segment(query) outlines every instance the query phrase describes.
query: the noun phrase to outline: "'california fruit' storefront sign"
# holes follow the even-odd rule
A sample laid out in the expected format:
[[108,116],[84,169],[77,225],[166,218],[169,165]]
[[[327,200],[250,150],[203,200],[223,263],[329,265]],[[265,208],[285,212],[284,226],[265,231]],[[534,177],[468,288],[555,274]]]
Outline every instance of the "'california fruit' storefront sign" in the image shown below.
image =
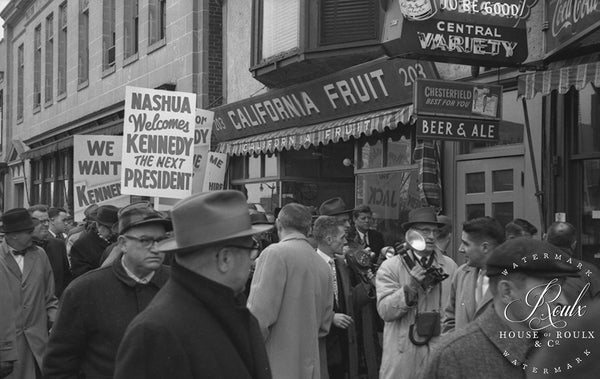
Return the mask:
[[473,65],[498,66],[514,66],[523,62],[528,54],[525,22],[537,0],[388,0],[382,41],[389,55]]

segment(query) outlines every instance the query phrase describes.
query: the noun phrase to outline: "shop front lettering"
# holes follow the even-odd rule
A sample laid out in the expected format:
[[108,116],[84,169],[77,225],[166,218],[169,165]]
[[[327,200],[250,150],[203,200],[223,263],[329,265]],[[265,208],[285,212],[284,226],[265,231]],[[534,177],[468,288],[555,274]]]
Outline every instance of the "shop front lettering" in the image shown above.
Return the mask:
[[333,83],[324,84],[323,89],[333,109],[337,110],[339,105],[335,102],[342,99],[346,106],[356,105],[360,103],[365,103],[370,101],[379,99],[379,97],[387,97],[389,94],[384,82],[384,74],[382,68],[378,70],[352,77],[348,80],[340,80]]
[[504,54],[504,56],[509,57],[513,56],[516,47],[519,43],[501,39],[502,36],[497,27],[475,25],[445,21],[441,20],[436,23],[436,28],[439,33],[417,31],[418,40],[422,49],[434,50],[438,50],[450,52],[467,53],[479,55],[490,55],[495,56]]
[[478,13],[482,15],[492,16],[506,18],[522,18],[527,14],[526,1],[521,0],[519,3],[512,3],[489,1],[469,0],[440,0],[440,10],[456,11],[458,13],[468,13],[473,14]]
[[306,92],[302,91],[300,93],[277,97],[227,111],[227,114],[234,128],[238,130],[264,125],[270,122],[275,122],[296,119],[317,114],[321,112],[315,103]]
[[492,140],[496,139],[496,125],[489,123],[482,122],[480,123],[466,124],[463,122],[458,122],[446,120],[440,120],[422,119],[420,122],[420,127],[419,134],[429,136],[452,137],[463,138],[467,139],[471,138],[480,139],[488,139]]
[[552,19],[552,34],[555,38],[562,30],[570,27],[572,30],[576,30],[575,25],[581,20],[595,12],[600,12],[600,0],[557,0]]
[[369,199],[368,204],[390,207],[394,208],[398,207],[398,203],[395,190],[390,190],[386,189],[386,190],[379,188],[373,187],[369,187]]

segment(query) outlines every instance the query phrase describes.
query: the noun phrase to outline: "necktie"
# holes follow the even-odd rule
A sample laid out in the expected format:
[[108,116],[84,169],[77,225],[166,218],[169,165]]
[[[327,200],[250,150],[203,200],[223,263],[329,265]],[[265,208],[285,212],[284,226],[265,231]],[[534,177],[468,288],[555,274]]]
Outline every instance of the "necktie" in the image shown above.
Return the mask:
[[489,285],[489,279],[485,274],[485,270],[480,270],[478,274],[475,295],[476,304],[479,305],[480,303],[483,299],[485,292],[486,292]]
[[337,278],[337,274],[335,266],[335,262],[333,260],[329,260],[328,264],[329,263],[332,273],[333,290],[334,296],[334,302],[337,306],[338,302],[338,291]]

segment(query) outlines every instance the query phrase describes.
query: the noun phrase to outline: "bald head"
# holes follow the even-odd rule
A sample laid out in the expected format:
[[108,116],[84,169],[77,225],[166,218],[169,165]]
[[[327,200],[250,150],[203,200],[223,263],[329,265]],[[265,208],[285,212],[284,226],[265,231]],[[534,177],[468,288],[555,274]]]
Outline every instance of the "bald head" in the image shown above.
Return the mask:
[[547,242],[558,247],[563,248],[570,249],[574,249],[576,244],[576,230],[573,225],[567,222],[555,222],[548,227],[546,238]]

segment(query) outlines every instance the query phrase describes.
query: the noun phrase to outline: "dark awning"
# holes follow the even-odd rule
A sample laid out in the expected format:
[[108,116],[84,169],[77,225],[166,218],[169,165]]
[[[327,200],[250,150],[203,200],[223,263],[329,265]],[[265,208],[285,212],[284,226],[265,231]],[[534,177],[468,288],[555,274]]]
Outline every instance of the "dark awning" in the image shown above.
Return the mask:
[[221,142],[218,147],[218,151],[232,155],[242,155],[256,153],[263,153],[294,149],[307,148],[313,145],[326,144],[331,142],[346,141],[351,137],[358,138],[362,135],[370,136],[374,132],[382,132],[387,128],[391,130],[396,129],[399,123],[407,124],[412,114],[412,105],[411,105],[374,112],[302,127],[298,127],[275,131],[229,141]]

